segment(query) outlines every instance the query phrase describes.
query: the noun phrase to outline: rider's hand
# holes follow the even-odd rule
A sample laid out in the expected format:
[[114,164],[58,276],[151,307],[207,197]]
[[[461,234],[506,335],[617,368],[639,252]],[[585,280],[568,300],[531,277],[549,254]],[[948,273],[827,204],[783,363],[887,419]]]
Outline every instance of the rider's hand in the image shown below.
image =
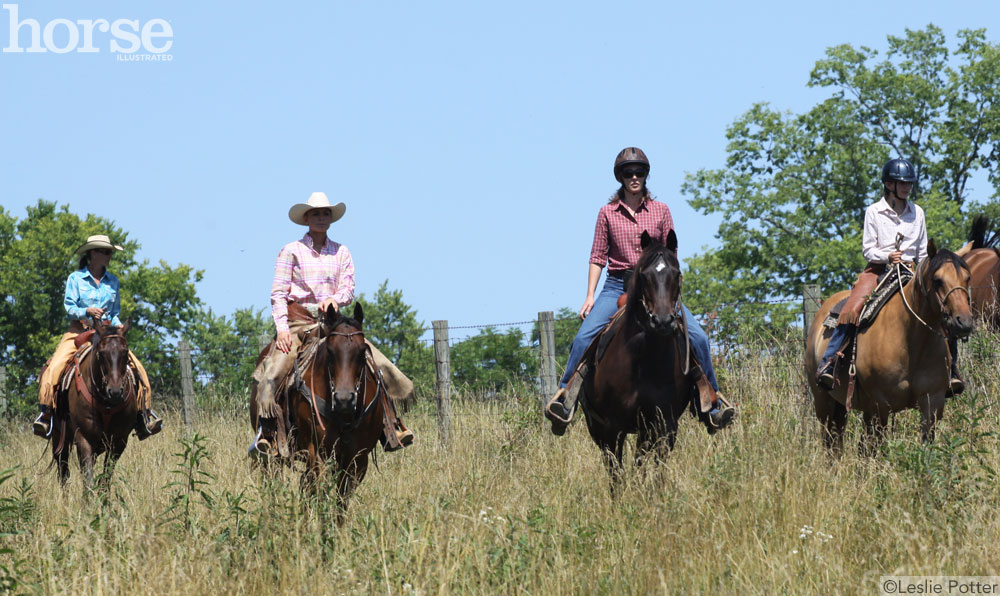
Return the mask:
[[320,303],[319,306],[320,311],[325,312],[331,307],[333,308],[334,312],[339,312],[339,305],[334,298],[328,298]]
[[281,352],[285,353],[289,352],[292,344],[292,340],[291,335],[289,331],[281,331],[277,333],[276,342],[276,346]]
[[586,318],[586,317],[590,312],[594,304],[594,300],[593,296],[588,296],[580,310],[579,313],[581,320]]
[[902,251],[894,251],[888,255],[888,259],[890,264],[899,264],[902,260]]
[[101,319],[104,315],[105,312],[104,309],[97,307],[88,307],[86,310],[86,314],[90,317]]

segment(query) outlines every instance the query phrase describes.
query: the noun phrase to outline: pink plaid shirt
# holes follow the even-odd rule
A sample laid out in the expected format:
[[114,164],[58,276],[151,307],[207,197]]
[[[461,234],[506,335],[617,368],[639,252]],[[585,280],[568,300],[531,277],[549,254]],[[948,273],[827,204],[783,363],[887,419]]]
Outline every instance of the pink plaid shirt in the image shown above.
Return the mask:
[[276,263],[271,295],[272,313],[278,332],[290,330],[287,319],[287,302],[294,301],[303,304],[316,304],[333,297],[341,307],[348,304],[354,300],[355,274],[352,258],[346,246],[328,239],[320,252],[314,251],[311,238],[307,233],[303,238],[287,245],[280,251]]
[[610,203],[600,209],[597,220],[590,262],[603,267],[607,265],[609,271],[632,270],[642,252],[640,244],[642,232],[647,231],[653,238],[662,243],[666,243],[667,234],[673,227],[672,216],[667,205],[648,197],[639,206],[633,217],[620,199]]

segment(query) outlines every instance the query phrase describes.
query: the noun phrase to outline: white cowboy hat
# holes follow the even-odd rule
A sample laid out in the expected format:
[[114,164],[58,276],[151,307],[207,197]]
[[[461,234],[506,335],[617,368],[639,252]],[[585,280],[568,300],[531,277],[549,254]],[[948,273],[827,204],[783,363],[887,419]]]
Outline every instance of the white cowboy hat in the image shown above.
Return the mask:
[[76,250],[76,254],[80,255],[84,254],[88,251],[101,248],[110,249],[114,251],[124,251],[123,247],[111,244],[109,237],[105,235],[93,235],[88,237],[87,241],[80,247]]
[[346,205],[342,202],[335,205],[331,204],[326,194],[322,192],[313,192],[305,203],[299,203],[292,206],[289,211],[289,218],[295,223],[301,225],[308,225],[305,219],[305,215],[309,210],[319,208],[330,208],[332,213],[331,223],[338,221],[344,214],[346,210]]

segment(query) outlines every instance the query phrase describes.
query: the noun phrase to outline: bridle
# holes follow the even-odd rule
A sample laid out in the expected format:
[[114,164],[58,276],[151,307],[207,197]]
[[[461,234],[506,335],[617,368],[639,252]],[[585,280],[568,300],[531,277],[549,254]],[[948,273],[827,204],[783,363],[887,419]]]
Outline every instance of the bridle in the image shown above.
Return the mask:
[[[376,380],[377,385],[375,395],[369,404],[364,405],[364,397],[367,390],[367,356],[355,384],[355,394],[357,398],[357,404],[353,418],[347,422],[338,425],[343,430],[354,430],[365,420],[369,417],[378,402],[379,392],[385,390],[381,371],[377,369]],[[319,427],[325,432],[326,428],[325,421],[331,409],[330,404],[324,399],[316,395],[311,386],[311,380],[308,384],[303,377],[300,367],[296,364],[293,368],[295,377],[295,384],[300,393],[311,402]],[[325,345],[327,339],[331,336],[351,338],[358,336],[364,337],[364,332],[360,331],[340,332],[331,331],[317,341],[311,355],[312,366],[316,366],[315,357],[315,352],[322,348],[327,349]],[[329,393],[332,400],[335,392],[335,385],[331,375],[329,365],[325,364],[323,368]],[[368,349],[366,344],[365,351]]]
[[[682,329],[685,340],[685,355],[684,374],[688,375],[690,367],[690,354],[691,350],[690,341],[690,336],[687,330],[687,321],[681,301],[681,292],[683,281],[683,275],[679,273],[677,280],[677,297],[674,303],[672,313],[674,317],[680,319],[682,323]],[[645,327],[648,327],[648,323],[652,321],[653,315],[651,306],[644,291],[640,288],[639,295],[639,301],[642,306],[647,318]],[[637,280],[637,282],[642,279],[642,273],[640,270]],[[660,253],[660,259],[665,258]]]

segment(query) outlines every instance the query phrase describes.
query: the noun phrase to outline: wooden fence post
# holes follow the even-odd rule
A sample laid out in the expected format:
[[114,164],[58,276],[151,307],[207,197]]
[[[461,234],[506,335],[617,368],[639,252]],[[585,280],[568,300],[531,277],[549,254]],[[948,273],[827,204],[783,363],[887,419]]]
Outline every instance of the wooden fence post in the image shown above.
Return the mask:
[[540,345],[540,369],[539,373],[542,405],[544,406],[550,396],[555,393],[557,385],[555,355],[555,344],[554,315],[552,311],[538,312],[538,318]]
[[821,296],[819,286],[815,284],[807,284],[803,286],[803,334],[804,343],[808,341],[811,325],[821,304]]
[[191,356],[189,343],[185,340],[178,341],[178,350],[180,359],[182,392],[182,406],[183,416],[186,427],[190,430],[193,426],[194,417],[193,406],[194,398]]
[[258,340],[259,348],[259,352],[262,352],[270,343],[272,339],[271,335],[266,333],[259,334]]
[[0,415],[5,415],[8,409],[7,386],[7,372],[6,367],[0,365]]
[[433,331],[434,349],[436,366],[439,437],[442,444],[447,447],[449,443],[451,431],[450,426],[450,371],[448,325],[446,320],[432,321]]

